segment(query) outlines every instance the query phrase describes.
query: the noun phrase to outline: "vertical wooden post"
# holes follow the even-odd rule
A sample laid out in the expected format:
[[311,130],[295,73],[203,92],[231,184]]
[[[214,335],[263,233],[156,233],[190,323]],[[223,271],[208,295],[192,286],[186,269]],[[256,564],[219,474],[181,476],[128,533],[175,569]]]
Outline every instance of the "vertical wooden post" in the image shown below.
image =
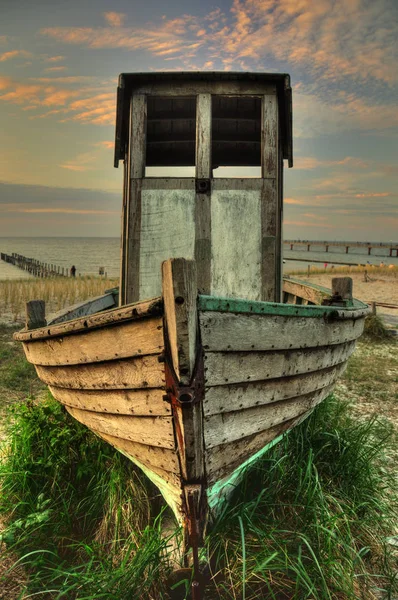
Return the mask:
[[139,299],[140,261],[141,206],[141,196],[142,180],[145,174],[146,148],[146,95],[134,94],[131,101],[130,122],[129,174],[129,185],[127,201],[125,209],[125,224],[122,230],[122,250],[124,249],[125,262],[122,266],[122,285],[121,304],[131,303]]
[[201,293],[209,294],[211,289],[211,176],[212,172],[211,165],[211,94],[198,94],[197,98],[196,139],[196,183],[195,220],[195,258],[197,266],[198,287]]
[[186,517],[186,524],[189,534],[188,545],[192,546],[194,555],[202,541],[205,525],[205,513],[206,499],[204,484],[205,469],[204,464],[203,411],[204,383],[203,358],[199,346],[197,304],[197,282],[196,265],[194,261],[178,258],[165,261],[162,266],[163,297],[165,313],[165,330],[167,338],[166,351],[166,382],[169,398],[172,406],[174,426],[183,481],[182,485],[184,493]]
[[28,330],[35,329],[46,326],[45,311],[45,300],[34,300],[26,303],[26,329]]
[[353,282],[352,278],[348,277],[337,277],[332,279],[332,295],[339,295],[344,300],[352,301],[353,295]]
[[162,281],[165,315],[173,369],[179,382],[187,386],[190,382],[194,371],[197,349],[197,278],[195,261],[179,258],[166,260],[162,265]]
[[262,124],[261,141],[262,165],[261,169],[263,181],[261,216],[262,258],[262,299],[266,301],[280,301],[281,287],[280,278],[281,266],[276,266],[281,260],[281,250],[280,246],[281,236],[279,185],[279,179],[280,169],[278,153],[279,147],[279,125],[276,89],[273,94],[264,95],[262,102]]

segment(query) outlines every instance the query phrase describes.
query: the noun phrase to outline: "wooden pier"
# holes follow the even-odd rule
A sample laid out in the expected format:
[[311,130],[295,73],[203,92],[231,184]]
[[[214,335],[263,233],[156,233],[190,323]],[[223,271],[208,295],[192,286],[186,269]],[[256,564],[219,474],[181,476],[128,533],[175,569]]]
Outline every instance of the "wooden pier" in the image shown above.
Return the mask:
[[290,246],[290,250],[294,250],[294,246],[306,246],[309,253],[311,250],[311,246],[323,246],[325,252],[329,252],[329,247],[345,247],[345,253],[348,254],[350,248],[367,248],[368,252],[368,256],[372,254],[372,249],[385,249],[389,251],[389,257],[398,257],[398,242],[381,243],[375,242],[335,241],[299,240],[284,240],[284,244]]
[[0,252],[0,259],[21,269],[28,272],[36,277],[48,278],[49,277],[68,277],[68,270],[67,268],[48,263],[44,263],[36,259],[26,257],[17,253],[13,253],[10,255]]

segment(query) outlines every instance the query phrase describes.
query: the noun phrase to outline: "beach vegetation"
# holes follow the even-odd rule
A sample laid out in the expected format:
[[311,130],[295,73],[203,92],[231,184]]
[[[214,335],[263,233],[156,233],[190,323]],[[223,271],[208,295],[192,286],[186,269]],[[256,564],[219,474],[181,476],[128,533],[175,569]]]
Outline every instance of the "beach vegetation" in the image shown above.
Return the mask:
[[0,283],[0,310],[2,314],[7,316],[16,322],[24,318],[26,301],[40,299],[46,301],[46,314],[52,313],[89,298],[101,295],[108,289],[118,286],[118,279],[110,279],[100,276],[83,276],[81,277],[63,277],[5,280]]
[[[376,418],[359,420],[352,417],[349,404],[331,396],[304,422],[267,453],[263,459],[247,471],[217,521],[209,527],[202,559],[207,564],[206,599],[343,599],[389,597],[394,593],[394,560],[385,540],[394,532],[398,507],[396,481],[387,461],[393,439],[391,428],[386,421]],[[170,592],[168,577],[171,571],[170,549],[180,530],[162,535],[162,523],[171,517],[158,492],[133,464],[74,420],[48,395],[39,402],[29,400],[14,406],[8,426],[9,445],[4,449],[0,472],[2,487],[0,509],[6,524],[2,533],[3,555],[12,552],[15,559],[5,575],[5,581],[13,576],[13,569],[23,566],[26,574],[24,598],[37,597],[74,600],[94,599],[121,600],[138,597],[148,599],[186,598],[189,581]]]

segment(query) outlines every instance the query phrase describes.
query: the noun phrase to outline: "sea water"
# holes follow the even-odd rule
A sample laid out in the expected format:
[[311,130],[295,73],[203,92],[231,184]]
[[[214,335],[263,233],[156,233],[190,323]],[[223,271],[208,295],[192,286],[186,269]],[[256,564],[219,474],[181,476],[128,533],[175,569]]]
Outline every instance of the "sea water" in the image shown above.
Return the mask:
[[[86,275],[98,275],[101,266],[109,278],[119,277],[120,253],[120,238],[92,237],[60,237],[2,237],[0,241],[0,252],[8,254],[17,253],[27,257],[36,259],[44,263],[50,263],[65,269],[69,272],[71,266],[75,265],[77,274]],[[324,246],[313,246],[317,251],[307,252],[306,245],[291,251],[289,246],[284,245],[284,271],[288,272],[307,269],[308,263],[318,268],[322,268],[325,261],[332,266],[333,261],[357,264],[364,264],[368,263],[378,265],[383,262],[387,265],[391,264],[398,265],[398,258],[388,256],[389,250],[381,248],[372,249],[372,254],[368,257],[367,248],[360,248],[350,247],[348,254],[339,247],[330,247],[328,253],[324,252]],[[16,279],[30,276],[27,272],[0,260],[0,280],[9,279]],[[311,259],[322,263],[311,263]],[[294,261],[290,258],[300,259]]]

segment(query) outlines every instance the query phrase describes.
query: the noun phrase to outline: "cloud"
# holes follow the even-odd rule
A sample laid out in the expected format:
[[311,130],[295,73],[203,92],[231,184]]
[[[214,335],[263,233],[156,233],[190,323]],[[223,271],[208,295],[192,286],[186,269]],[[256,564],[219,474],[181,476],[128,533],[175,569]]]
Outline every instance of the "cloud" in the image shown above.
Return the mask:
[[315,157],[299,157],[301,156],[295,158],[294,167],[299,170],[309,170],[321,168],[338,167],[347,167],[351,169],[368,169],[371,161],[365,161],[359,158],[353,157],[347,157],[337,160],[329,160],[319,159]]
[[389,84],[398,82],[396,34],[396,9],[392,0],[380,0],[376,3],[365,0],[353,0],[343,5],[331,0],[233,0],[228,18],[219,8],[202,18],[186,14],[174,19],[162,18],[161,23],[151,24],[144,28],[132,27],[122,27],[124,14],[112,12],[103,13],[109,27],[85,28],[44,28],[41,33],[64,43],[83,45],[93,48],[123,48],[127,50],[144,49],[155,55],[188,51],[189,55],[183,55],[183,62],[197,55],[199,50],[208,52],[207,60],[220,59],[226,70],[245,61],[251,61],[252,68],[263,69],[269,56],[283,64],[289,64],[318,80],[340,81],[346,78],[357,81],[378,81]]
[[102,141],[97,143],[98,146],[103,147],[107,149],[114,149],[114,141]]
[[321,223],[317,222],[300,220],[299,221],[287,219],[283,221],[284,225],[286,225],[290,226],[291,225],[303,227],[315,227],[320,228],[333,229],[335,226],[331,224],[327,223]]
[[108,24],[112,26],[113,27],[120,27],[122,26],[125,19],[126,15],[122,13],[112,12],[104,12],[103,15]]
[[29,52],[22,50],[12,50],[14,51],[9,51],[2,54],[0,54],[0,62],[4,62],[17,57],[28,58],[32,56]]
[[44,70],[47,72],[58,72],[67,70],[67,67],[65,66],[57,66],[53,67],[49,67]]
[[109,214],[119,214],[119,211],[104,210],[86,209],[62,208],[22,208],[18,206],[14,205],[2,205],[1,208],[6,212],[24,213],[33,214],[37,213],[38,214],[52,213],[59,214],[78,214],[82,215],[87,214],[96,214],[100,215]]
[[[115,97],[114,86],[104,82],[96,85],[77,87],[81,83],[94,83],[94,78],[80,76],[72,77],[34,78],[24,82],[6,77],[0,77],[0,100],[22,106],[23,110],[32,111],[32,118],[46,118],[51,116],[58,115],[61,121],[73,120],[85,123],[91,123],[103,125],[114,124],[115,114]],[[43,108],[52,110],[43,112]]]
[[46,57],[46,61],[49,62],[59,62],[65,60],[65,56],[59,55],[55,55],[57,56],[50,56]]

